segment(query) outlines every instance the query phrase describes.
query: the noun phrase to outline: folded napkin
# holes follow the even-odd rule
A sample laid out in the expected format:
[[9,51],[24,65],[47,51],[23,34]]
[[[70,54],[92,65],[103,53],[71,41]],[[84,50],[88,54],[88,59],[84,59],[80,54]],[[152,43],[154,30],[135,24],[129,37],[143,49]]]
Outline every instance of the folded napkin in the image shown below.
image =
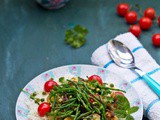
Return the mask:
[[[106,69],[115,73],[116,73],[121,76],[132,84],[139,94],[142,100],[144,108],[144,115],[150,119],[151,120],[160,120],[160,100],[156,94],[151,90],[141,78],[141,77],[134,73],[132,70],[128,69],[122,68],[116,65],[110,57],[107,50],[107,44],[104,44],[95,50],[95,51],[92,55],[91,59],[93,64],[106,68]],[[126,33],[119,35],[115,38],[114,39],[119,41],[125,44],[132,52],[135,58],[135,62],[137,67],[138,67],[147,73],[154,79],[159,83],[160,83],[160,67],[156,62],[150,55],[138,40],[132,33],[128,32],[129,33]]]

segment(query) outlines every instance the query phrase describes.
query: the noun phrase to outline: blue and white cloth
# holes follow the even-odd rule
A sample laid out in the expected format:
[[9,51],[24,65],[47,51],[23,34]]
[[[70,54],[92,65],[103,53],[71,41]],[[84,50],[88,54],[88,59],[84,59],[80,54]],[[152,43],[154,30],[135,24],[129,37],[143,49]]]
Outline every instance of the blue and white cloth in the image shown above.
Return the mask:
[[[91,59],[93,64],[103,67],[112,72],[116,73],[131,83],[135,88],[139,94],[142,100],[144,108],[144,115],[148,117],[151,120],[160,120],[160,99],[146,84],[140,77],[131,70],[129,69],[122,68],[116,65],[110,57],[107,50],[107,44],[104,44],[95,50],[95,51],[92,55]],[[117,36],[113,39],[120,41],[130,48],[135,58],[135,62],[137,67],[138,67],[147,73],[154,79],[159,83],[160,83],[160,67],[156,62],[150,55],[142,45],[139,41],[132,33],[128,32]]]

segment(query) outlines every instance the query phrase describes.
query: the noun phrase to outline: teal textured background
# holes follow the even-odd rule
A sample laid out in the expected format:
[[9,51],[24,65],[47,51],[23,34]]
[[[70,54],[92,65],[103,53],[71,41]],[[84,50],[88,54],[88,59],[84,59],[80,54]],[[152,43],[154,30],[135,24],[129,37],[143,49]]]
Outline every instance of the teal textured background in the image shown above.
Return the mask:
[[[20,88],[22,88],[32,79],[39,74],[49,69],[60,66],[70,64],[91,64],[90,58],[92,53],[96,48],[105,43],[110,39],[121,33],[127,32],[129,26],[125,23],[124,19],[117,16],[116,11],[116,5],[120,2],[125,2],[121,0],[72,0],[68,3],[66,7],[58,10],[53,10],[51,11],[43,9],[39,6],[38,6],[34,0],[1,0],[0,3],[0,116],[0,120],[15,120],[15,106],[17,98],[20,92]],[[89,33],[87,37],[87,41],[86,45],[79,49],[74,49],[64,43],[64,34],[66,29],[77,24],[82,25],[89,29]],[[152,34],[160,32],[160,28],[155,24],[149,31],[144,31],[140,37],[140,41],[158,63],[160,63],[160,48],[156,48],[152,45],[151,38]],[[150,6],[156,9],[158,14],[160,15],[160,7],[159,9],[160,1],[158,0],[126,0],[126,2],[131,4],[135,3],[139,3],[142,7],[144,9]]]

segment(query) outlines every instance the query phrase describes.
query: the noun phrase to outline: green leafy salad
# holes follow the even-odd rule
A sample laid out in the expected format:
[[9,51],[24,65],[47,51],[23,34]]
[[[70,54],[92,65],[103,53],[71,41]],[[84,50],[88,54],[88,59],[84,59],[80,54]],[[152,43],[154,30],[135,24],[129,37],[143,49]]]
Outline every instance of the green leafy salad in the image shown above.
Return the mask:
[[52,79],[48,80],[44,85],[44,90],[43,95],[47,95],[47,99],[46,101],[39,99],[41,98],[36,98],[36,93],[31,94],[30,97],[32,99],[38,104],[38,108],[37,112],[40,117],[44,117],[44,116],[49,120],[118,120],[122,119],[127,120],[134,120],[134,119],[131,114],[135,112],[139,109],[137,106],[130,106],[130,104],[128,100],[124,95],[125,91],[115,88],[114,84],[112,84],[102,83],[102,79],[98,76],[97,75],[93,75],[84,79],[83,79],[79,77],[74,77],[70,79],[65,79],[67,78],[61,77],[59,80],[59,84]]

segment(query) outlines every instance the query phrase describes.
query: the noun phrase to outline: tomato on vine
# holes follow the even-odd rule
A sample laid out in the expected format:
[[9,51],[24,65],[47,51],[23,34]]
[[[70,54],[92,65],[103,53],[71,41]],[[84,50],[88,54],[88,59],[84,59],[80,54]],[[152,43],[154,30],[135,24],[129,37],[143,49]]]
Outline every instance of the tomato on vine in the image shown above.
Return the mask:
[[152,37],[152,41],[153,45],[160,47],[160,33],[156,33],[158,34],[154,34]]
[[129,10],[129,5],[126,3],[121,3],[117,5],[117,12],[119,16],[125,16]]
[[139,37],[141,33],[141,29],[139,25],[133,25],[129,28],[129,32],[130,32],[136,36],[137,37]]
[[125,19],[128,24],[134,24],[137,20],[137,13],[135,11],[131,11],[129,12],[125,15]]
[[144,12],[144,16],[149,18],[153,20],[155,18],[156,14],[155,9],[153,8],[147,8]]
[[142,17],[139,21],[139,23],[140,27],[144,30],[146,30],[150,29],[151,25],[152,27],[152,22],[150,18],[146,17]]

